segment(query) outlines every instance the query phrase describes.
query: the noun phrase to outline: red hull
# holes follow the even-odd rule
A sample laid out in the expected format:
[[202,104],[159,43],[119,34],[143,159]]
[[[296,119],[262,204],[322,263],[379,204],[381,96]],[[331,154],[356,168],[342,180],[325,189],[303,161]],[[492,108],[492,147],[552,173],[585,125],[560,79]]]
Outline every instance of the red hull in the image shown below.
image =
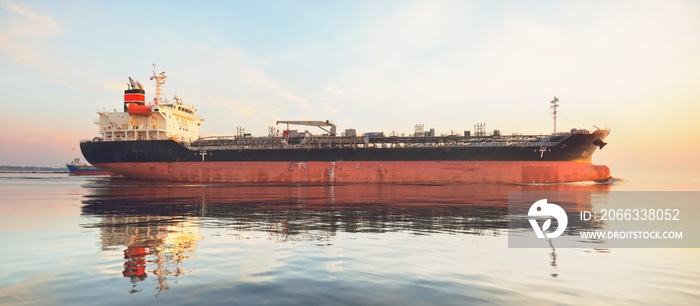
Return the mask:
[[93,164],[98,168],[133,179],[160,180],[190,182],[272,183],[299,183],[322,184],[347,183],[415,183],[419,184],[464,183],[553,183],[587,181],[604,181],[611,177],[608,166],[593,165],[586,161],[542,162],[508,161],[376,161],[346,162],[337,162],[145,162],[129,162]]

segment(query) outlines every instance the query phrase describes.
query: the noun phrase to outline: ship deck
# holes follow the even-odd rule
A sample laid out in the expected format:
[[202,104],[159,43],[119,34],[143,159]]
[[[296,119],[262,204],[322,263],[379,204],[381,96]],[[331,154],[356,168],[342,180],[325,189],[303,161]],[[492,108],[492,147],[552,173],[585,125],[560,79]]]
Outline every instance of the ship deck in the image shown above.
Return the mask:
[[189,148],[195,150],[231,150],[254,149],[284,149],[347,148],[387,148],[432,147],[466,147],[470,146],[489,147],[502,147],[506,146],[525,147],[549,147],[561,142],[568,138],[571,134],[557,134],[555,135],[523,135],[501,136],[460,136],[456,135],[442,136],[389,136],[355,137],[319,136],[300,138],[266,137],[222,136],[205,137],[193,142],[183,144]]

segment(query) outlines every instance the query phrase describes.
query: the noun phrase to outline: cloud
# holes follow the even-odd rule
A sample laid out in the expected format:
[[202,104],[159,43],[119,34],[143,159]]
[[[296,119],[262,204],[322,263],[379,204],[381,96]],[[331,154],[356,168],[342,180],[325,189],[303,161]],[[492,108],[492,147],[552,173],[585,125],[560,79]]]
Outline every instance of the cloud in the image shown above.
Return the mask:
[[369,41],[365,45],[367,52],[371,58],[389,68],[400,68],[397,61],[443,44],[447,40],[451,38],[454,31],[452,13],[450,12],[453,7],[444,1],[418,1],[399,10],[380,22],[369,37]]
[[0,28],[4,29],[0,33],[0,51],[14,61],[20,64],[37,67],[44,65],[50,65],[52,59],[48,57],[44,51],[46,49],[45,40],[60,33],[61,29],[59,23],[49,16],[37,12],[24,5],[10,2],[5,2],[4,6],[8,11],[6,18],[0,19]]
[[[81,92],[94,91],[100,84],[91,84],[85,87],[85,83],[90,83],[94,78],[93,67],[83,65],[82,58],[76,62],[72,57],[80,54],[81,50],[70,49],[74,47],[63,37],[64,29],[59,19],[26,5],[12,2],[0,3],[0,55],[0,59],[8,61],[13,66],[16,73],[34,77],[31,81],[25,80],[14,80],[12,85],[21,86],[30,86],[38,84],[56,84]],[[66,77],[67,72],[73,74],[73,78]],[[64,50],[72,50],[67,53],[60,53]],[[40,81],[49,81],[44,83]]]
[[344,92],[342,89],[337,86],[333,84],[328,84],[324,89],[325,92],[327,93],[331,96],[339,96],[343,94]]
[[[275,62],[269,59],[251,55],[235,47],[203,43],[180,37],[177,43],[181,48],[166,57],[164,61],[173,65],[163,64],[162,69],[168,70],[168,83],[166,89],[169,97],[176,93],[185,99],[185,103],[193,103],[199,109],[198,114],[206,119],[202,133],[221,134],[235,133],[235,128],[241,126],[256,134],[267,134],[266,128],[277,120],[293,118],[297,118],[305,113],[324,113],[333,112],[333,108],[300,94],[299,83],[271,75],[268,71],[276,69]],[[153,94],[151,89],[146,95]]]
[[272,92],[278,97],[287,102],[291,102],[298,107],[306,109],[310,108],[309,100],[296,94],[290,90],[283,88],[266,73],[260,69],[237,67],[235,73],[240,73],[243,77],[244,82],[248,85],[253,87],[258,90]]
[[[456,122],[503,121],[508,130],[522,130],[510,122],[532,120],[532,125],[549,116],[548,102],[554,94],[562,98],[562,114],[575,119],[571,125],[616,119],[626,105],[653,102],[687,82],[687,76],[698,75],[697,53],[700,49],[698,12],[696,4],[684,2],[665,3],[643,2],[632,6],[622,3],[607,4],[603,14],[598,7],[581,8],[577,3],[556,4],[547,8],[522,8],[517,4],[507,4],[498,9],[481,7],[474,11],[457,3],[432,1],[410,4],[389,15],[365,33],[367,38],[360,46],[356,65],[346,65],[339,74],[331,76],[333,86],[344,89],[344,95],[334,97],[340,104],[373,111],[365,114],[383,117],[370,119],[363,123],[390,125],[407,121]],[[490,12],[483,17],[478,14],[485,11]],[[506,110],[498,105],[510,105]]]

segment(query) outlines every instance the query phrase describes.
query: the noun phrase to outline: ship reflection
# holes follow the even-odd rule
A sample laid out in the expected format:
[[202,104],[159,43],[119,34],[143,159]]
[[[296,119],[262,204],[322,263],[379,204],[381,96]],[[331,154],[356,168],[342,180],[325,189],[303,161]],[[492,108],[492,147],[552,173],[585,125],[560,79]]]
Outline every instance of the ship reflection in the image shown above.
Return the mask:
[[[218,228],[230,230],[239,238],[250,232],[264,232],[271,241],[317,241],[324,246],[340,232],[366,233],[405,232],[416,235],[428,235],[439,233],[498,236],[506,234],[508,229],[508,192],[529,191],[608,191],[608,185],[552,185],[530,186],[506,185],[403,185],[373,184],[322,186],[262,186],[194,185],[136,181],[113,178],[104,178],[91,181],[84,186],[88,193],[83,199],[82,215],[95,221],[82,226],[100,229],[100,240],[103,250],[123,250],[125,259],[123,274],[133,282],[132,293],[140,291],[137,285],[151,274],[158,279],[158,292],[170,289],[169,279],[196,272],[184,268],[187,259],[195,255],[197,244],[202,237],[198,230],[205,228]],[[590,209],[591,203],[590,192],[562,193],[565,198],[558,201],[572,203],[582,209]],[[556,254],[552,252],[552,264],[556,267]]]
[[201,237],[198,233],[199,227],[196,218],[187,217],[183,218],[175,218],[168,216],[130,215],[104,214],[99,223],[83,225],[87,227],[100,227],[100,241],[103,250],[112,250],[126,246],[123,252],[125,260],[122,275],[130,279],[133,285],[130,293],[141,292],[136,283],[146,280],[148,276],[147,266],[152,265],[154,269],[150,271],[157,279],[159,292],[170,288],[168,281],[169,277],[177,277],[194,272],[183,269],[182,263],[195,252],[196,243]]

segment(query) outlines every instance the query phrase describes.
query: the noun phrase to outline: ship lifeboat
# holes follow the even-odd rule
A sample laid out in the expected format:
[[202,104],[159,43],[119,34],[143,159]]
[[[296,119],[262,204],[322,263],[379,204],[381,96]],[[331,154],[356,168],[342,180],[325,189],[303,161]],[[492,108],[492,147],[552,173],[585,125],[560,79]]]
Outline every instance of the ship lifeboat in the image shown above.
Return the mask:
[[127,112],[131,115],[149,115],[152,113],[150,107],[145,105],[133,103],[128,105]]

